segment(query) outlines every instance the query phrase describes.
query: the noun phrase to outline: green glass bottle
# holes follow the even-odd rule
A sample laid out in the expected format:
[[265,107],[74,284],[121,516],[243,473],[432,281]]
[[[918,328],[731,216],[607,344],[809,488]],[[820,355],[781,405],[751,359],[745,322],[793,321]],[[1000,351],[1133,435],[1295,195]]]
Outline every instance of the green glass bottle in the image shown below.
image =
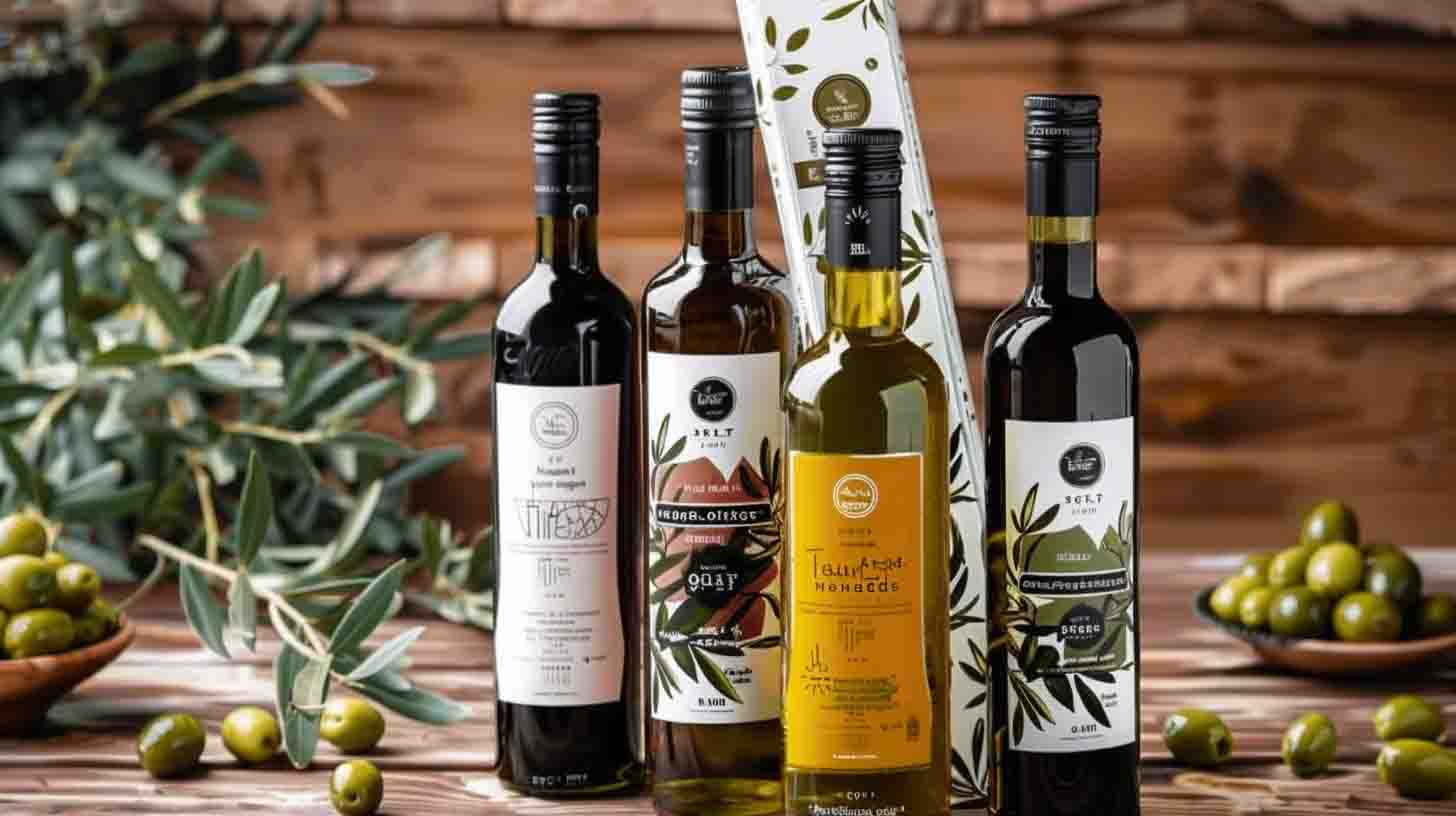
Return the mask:
[[901,134],[893,129],[831,130],[825,133],[827,231],[826,334],[802,354],[785,389],[788,456],[788,525],[783,600],[786,617],[784,712],[785,759],[784,799],[789,816],[829,813],[834,808],[912,816],[949,812],[948,654],[947,385],[935,360],[905,336],[900,274]]

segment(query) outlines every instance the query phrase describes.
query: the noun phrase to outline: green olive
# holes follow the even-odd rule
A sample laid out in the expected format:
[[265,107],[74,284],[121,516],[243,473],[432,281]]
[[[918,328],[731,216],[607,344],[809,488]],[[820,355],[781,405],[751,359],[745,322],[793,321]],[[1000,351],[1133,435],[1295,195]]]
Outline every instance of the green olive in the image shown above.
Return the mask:
[[1456,792],[1456,753],[1430,741],[1411,739],[1399,739],[1386,744],[1377,757],[1377,768],[1381,781],[1394,787],[1401,796],[1412,798],[1434,800],[1447,798]]
[[64,554],[56,550],[49,550],[42,557],[46,564],[57,570],[70,562]]
[[330,799],[336,811],[343,816],[371,816],[377,812],[383,797],[383,781],[381,773],[374,764],[366,760],[351,760],[336,766],[330,778]]
[[1367,557],[1364,587],[1367,591],[1387,598],[1400,607],[1407,607],[1419,603],[1422,593],[1422,575],[1416,563],[1402,552],[1389,552]]
[[1306,569],[1310,558],[1320,545],[1314,544],[1303,544],[1280,551],[1275,555],[1268,568],[1268,585],[1276,589],[1296,586],[1304,584]]
[[1416,634],[1421,638],[1436,637],[1456,633],[1456,599],[1448,594],[1434,594],[1425,597],[1420,605],[1414,628]]
[[1258,553],[1246,556],[1241,565],[1239,574],[1248,577],[1256,579],[1262,584],[1267,583],[1268,579],[1269,568],[1274,558],[1275,553]]
[[1270,602],[1275,592],[1271,587],[1257,587],[1247,592],[1243,597],[1239,605],[1238,612],[1239,621],[1246,627],[1250,629],[1259,630],[1267,628],[1269,620],[1269,610]]
[[1364,577],[1364,560],[1359,550],[1351,544],[1341,541],[1322,545],[1311,557],[1306,567],[1305,582],[1315,592],[1328,599],[1335,600],[1361,587]]
[[1209,602],[1214,614],[1221,620],[1228,622],[1238,622],[1240,602],[1249,591],[1261,586],[1256,579],[1241,575],[1237,575],[1226,579],[1217,587],[1210,597]]
[[106,639],[116,629],[118,622],[118,615],[115,609],[105,601],[97,599],[87,609],[73,618],[76,632],[75,646],[79,647],[94,644]]
[[1313,638],[1324,636],[1328,628],[1330,610],[1328,602],[1307,587],[1298,586],[1278,590],[1270,600],[1269,613],[1269,627],[1276,634],[1288,637]]
[[54,599],[57,587],[55,571],[42,558],[30,555],[12,555],[0,558],[0,607],[14,613],[50,606]]
[[281,745],[282,739],[279,724],[271,711],[255,706],[245,706],[232,711],[223,720],[221,730],[224,746],[236,759],[248,764],[265,763],[276,755]]
[[158,715],[144,725],[137,739],[137,751],[140,763],[145,770],[155,778],[169,778],[186,774],[197,767],[205,746],[206,734],[202,725],[193,715],[178,713]]
[[339,698],[328,702],[323,712],[319,735],[345,754],[365,753],[373,749],[384,736],[386,725],[382,714],[371,704],[359,698]]
[[1211,767],[1219,765],[1231,756],[1233,749],[1233,738],[1229,729],[1217,715],[1207,710],[1196,708],[1181,708],[1170,714],[1164,722],[1163,732],[1165,744],[1176,759],[1184,764],[1197,767]]
[[9,613],[0,608],[0,659],[6,657],[3,646],[3,635],[10,619]]
[[45,555],[47,548],[47,534],[42,519],[34,513],[22,512],[9,515],[0,520],[0,557],[12,555],[29,555],[39,557]]
[[1281,749],[1281,758],[1299,778],[1307,778],[1323,773],[1334,759],[1337,749],[1337,733],[1334,725],[1328,717],[1319,713],[1307,713],[1295,720],[1284,733]]
[[1413,739],[1440,741],[1446,730],[1443,716],[1440,708],[1415,695],[1398,695],[1385,702],[1374,714],[1373,721],[1377,738],[1386,742],[1401,739]]
[[73,562],[61,567],[56,573],[57,590],[54,600],[55,606],[74,614],[84,612],[98,596],[101,586],[101,579],[93,568],[83,563]]
[[33,609],[13,616],[6,625],[4,632],[4,649],[13,659],[22,659],[60,653],[70,648],[75,640],[75,629],[71,617],[65,612],[54,609]]
[[1320,545],[1337,541],[1341,541],[1359,545],[1359,527],[1357,518],[1352,508],[1342,502],[1331,500],[1326,500],[1313,507],[1306,516],[1301,529],[1301,543]]
[[1336,635],[1341,641],[1356,642],[1385,642],[1399,640],[1403,620],[1399,610],[1389,599],[1368,592],[1354,592],[1342,598],[1336,606],[1333,616]]
[[1378,555],[1391,554],[1405,555],[1403,550],[1390,542],[1378,540],[1376,541],[1360,543],[1359,547],[1368,560]]

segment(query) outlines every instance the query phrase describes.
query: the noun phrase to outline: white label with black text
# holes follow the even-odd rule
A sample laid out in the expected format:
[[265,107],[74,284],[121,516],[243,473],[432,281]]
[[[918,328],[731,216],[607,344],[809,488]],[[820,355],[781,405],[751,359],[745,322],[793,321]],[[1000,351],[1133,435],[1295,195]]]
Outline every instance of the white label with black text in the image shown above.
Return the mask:
[[781,638],[778,601],[783,420],[779,408],[781,358],[778,352],[735,355],[692,355],[651,352],[647,364],[647,412],[649,483],[649,649],[652,717],[659,720],[693,724],[723,724],[769,720],[779,717]]
[[1010,688],[1005,695],[1011,749],[1045,754],[1105,749],[1131,744],[1137,739],[1136,556],[1136,494],[1135,420],[1125,418],[1086,422],[1006,421],[1006,455],[1008,667]]
[[618,586],[618,509],[620,385],[553,387],[496,384],[495,391],[497,418],[499,574],[495,639],[498,694],[504,702],[544,706],[576,706],[620,701],[626,656]]

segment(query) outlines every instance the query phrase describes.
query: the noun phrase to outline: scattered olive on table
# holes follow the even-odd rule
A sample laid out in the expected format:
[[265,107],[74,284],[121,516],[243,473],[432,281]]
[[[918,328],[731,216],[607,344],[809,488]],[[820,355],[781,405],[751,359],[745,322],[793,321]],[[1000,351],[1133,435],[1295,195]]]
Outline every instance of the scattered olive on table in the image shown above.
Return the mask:
[[1224,722],[1215,714],[1205,709],[1186,707],[1174,711],[1164,720],[1163,733],[1165,743],[1175,759],[1184,764],[1196,767],[1215,767],[1229,758],[1233,750],[1233,735]]
[[383,781],[381,773],[374,764],[366,760],[355,759],[343,763],[336,767],[330,776],[330,801],[337,812],[343,816],[372,816],[377,812],[383,797]]
[[1325,772],[1336,755],[1338,739],[1335,725],[1326,715],[1319,713],[1307,713],[1296,719],[1285,732],[1281,745],[1281,758],[1294,774],[1301,778],[1309,778]]
[[376,708],[365,700],[351,697],[332,700],[328,702],[323,712],[320,728],[320,736],[345,754],[365,753],[376,747],[384,735],[386,726],[383,716]]
[[205,746],[206,733],[201,723],[191,715],[183,713],[169,713],[157,716],[144,725],[137,738],[137,751],[140,764],[153,777],[161,779],[181,776],[194,770],[198,765]]
[[283,741],[279,725],[272,712],[257,706],[244,706],[231,711],[223,720],[221,730],[224,747],[238,760],[247,764],[260,764],[271,760],[278,752]]
[[1444,736],[1446,729],[1443,715],[1439,707],[1416,695],[1399,695],[1393,697],[1377,709],[1373,717],[1374,730],[1378,739],[1386,742],[1401,739],[1416,739],[1439,742]]
[[1415,799],[1434,800],[1444,799],[1456,794],[1456,752],[1431,741],[1415,739],[1400,739],[1387,743],[1381,750],[1377,759],[1377,770],[1381,781],[1392,786],[1402,796]]

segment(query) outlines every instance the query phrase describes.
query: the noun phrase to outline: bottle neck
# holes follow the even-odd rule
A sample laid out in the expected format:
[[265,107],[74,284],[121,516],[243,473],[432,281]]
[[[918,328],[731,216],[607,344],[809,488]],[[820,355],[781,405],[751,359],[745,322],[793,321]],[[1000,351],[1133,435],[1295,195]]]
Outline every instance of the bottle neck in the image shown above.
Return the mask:
[[559,272],[589,272],[597,269],[597,217],[599,206],[599,149],[596,143],[556,145],[538,143],[535,147],[535,190],[537,225],[537,262],[548,264]]
[[590,273],[599,270],[597,248],[597,216],[582,214],[578,216],[566,215],[558,216],[538,214],[536,222],[537,238],[536,263],[550,266],[559,273]]
[[1029,216],[1028,221],[1028,249],[1029,269],[1028,294],[1034,299],[1047,302],[1074,299],[1093,299],[1097,297],[1095,218],[1088,216],[1068,217],[1046,216]]
[[1027,161],[1028,258],[1029,262],[1028,299],[1035,302],[1096,299],[1099,295],[1096,274],[1096,241],[1095,220],[1099,207],[1099,162],[1095,153],[1070,154],[1038,150]]
[[901,333],[904,325],[900,271],[900,195],[895,194],[858,197],[826,197],[827,242],[826,321],[830,329],[839,329],[848,334],[873,337],[888,337]]
[[724,261],[748,257],[756,253],[752,232],[753,186],[753,131],[745,128],[732,129],[690,130],[684,132],[684,193],[685,207],[684,256],[690,261],[703,262]]

